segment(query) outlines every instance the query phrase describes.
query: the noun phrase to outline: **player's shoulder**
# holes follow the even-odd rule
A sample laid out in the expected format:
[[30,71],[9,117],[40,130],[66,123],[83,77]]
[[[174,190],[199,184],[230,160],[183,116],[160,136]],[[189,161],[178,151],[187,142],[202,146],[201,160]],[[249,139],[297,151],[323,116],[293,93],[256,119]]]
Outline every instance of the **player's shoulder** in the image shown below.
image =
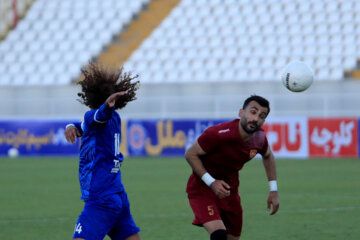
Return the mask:
[[259,130],[254,133],[255,134],[259,136],[266,136],[265,130],[262,128],[259,129]]
[[92,119],[93,119],[95,114],[97,110],[98,109],[93,109],[91,110],[87,110],[89,111],[85,112],[83,121],[87,122]]
[[98,109],[91,109],[85,112],[85,116],[87,116],[95,113]]
[[266,138],[266,134],[263,128],[260,128],[260,129],[255,132],[254,132],[253,136],[254,138],[258,138],[263,139],[261,138]]
[[234,120],[222,122],[212,126],[208,128],[208,131],[213,132],[217,134],[221,134],[233,132],[234,130],[237,131],[237,127],[238,125],[239,119],[234,119]]
[[227,127],[230,127],[235,125],[237,126],[239,119],[232,119],[234,120],[226,121],[222,122],[212,126],[214,128],[219,129]]
[[261,145],[265,143],[266,141],[267,143],[267,139],[266,134],[264,130],[265,129],[260,128],[258,131],[254,132],[253,136],[252,137],[253,142],[257,143]]
[[267,141],[266,132],[265,133],[264,129],[260,128],[258,131],[254,132],[254,133],[250,142],[249,141],[249,145],[253,147],[253,148],[260,149],[259,152],[260,153],[262,154],[266,152],[268,144],[268,139]]

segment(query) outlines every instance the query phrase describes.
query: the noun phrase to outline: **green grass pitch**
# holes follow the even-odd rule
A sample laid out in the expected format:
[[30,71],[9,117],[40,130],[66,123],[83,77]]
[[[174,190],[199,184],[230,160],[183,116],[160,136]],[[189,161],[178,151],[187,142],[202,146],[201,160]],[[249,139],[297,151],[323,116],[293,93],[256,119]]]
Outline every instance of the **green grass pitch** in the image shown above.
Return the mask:
[[[244,213],[244,220],[242,240],[272,239],[301,240],[338,240],[342,239],[351,240],[360,239],[360,159],[335,159],[281,160],[277,160],[280,211],[271,217],[266,210],[266,202],[268,187],[261,160],[254,160],[247,164],[240,173],[240,191]],[[56,240],[71,239],[77,218],[84,206],[79,197],[80,193],[77,175],[77,158],[20,158],[16,159],[0,158],[0,240],[13,240],[17,239],[36,240],[52,239]],[[141,237],[145,240],[157,240],[161,239],[182,240],[209,239],[204,229],[190,225],[193,217],[185,192],[185,185],[191,170],[183,158],[126,158],[122,167],[123,181],[129,197],[134,218],[141,229]]]

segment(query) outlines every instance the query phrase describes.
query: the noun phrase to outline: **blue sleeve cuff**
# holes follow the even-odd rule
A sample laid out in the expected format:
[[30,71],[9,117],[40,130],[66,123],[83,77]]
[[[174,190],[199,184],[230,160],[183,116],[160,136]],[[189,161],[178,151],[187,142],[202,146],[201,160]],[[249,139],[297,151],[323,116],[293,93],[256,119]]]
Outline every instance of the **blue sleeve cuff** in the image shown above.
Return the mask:
[[81,134],[82,136],[83,132],[81,125],[81,122],[72,122],[74,123],[67,124],[66,127],[67,128],[71,126],[78,128],[77,129]]
[[108,108],[104,103],[95,113],[94,116],[94,121],[98,123],[106,123],[111,118],[114,111],[115,111],[115,107]]

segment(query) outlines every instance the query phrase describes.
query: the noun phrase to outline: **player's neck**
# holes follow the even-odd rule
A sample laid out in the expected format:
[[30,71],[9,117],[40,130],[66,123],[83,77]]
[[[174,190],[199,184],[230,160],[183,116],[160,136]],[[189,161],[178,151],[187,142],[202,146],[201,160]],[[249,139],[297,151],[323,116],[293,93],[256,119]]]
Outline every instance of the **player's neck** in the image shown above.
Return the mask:
[[242,139],[242,140],[246,142],[250,140],[253,134],[251,133],[247,133],[243,128],[241,125],[240,120],[238,124],[238,129],[240,136]]

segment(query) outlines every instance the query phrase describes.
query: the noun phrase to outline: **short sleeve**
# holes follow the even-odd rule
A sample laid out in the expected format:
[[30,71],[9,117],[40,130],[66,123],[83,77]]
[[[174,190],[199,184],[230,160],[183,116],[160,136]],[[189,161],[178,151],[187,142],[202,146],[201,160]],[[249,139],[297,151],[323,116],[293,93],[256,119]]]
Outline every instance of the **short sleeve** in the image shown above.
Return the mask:
[[216,129],[214,127],[210,127],[204,131],[202,135],[199,136],[198,140],[197,140],[201,148],[207,153],[211,152],[217,147],[218,141],[218,137]]

